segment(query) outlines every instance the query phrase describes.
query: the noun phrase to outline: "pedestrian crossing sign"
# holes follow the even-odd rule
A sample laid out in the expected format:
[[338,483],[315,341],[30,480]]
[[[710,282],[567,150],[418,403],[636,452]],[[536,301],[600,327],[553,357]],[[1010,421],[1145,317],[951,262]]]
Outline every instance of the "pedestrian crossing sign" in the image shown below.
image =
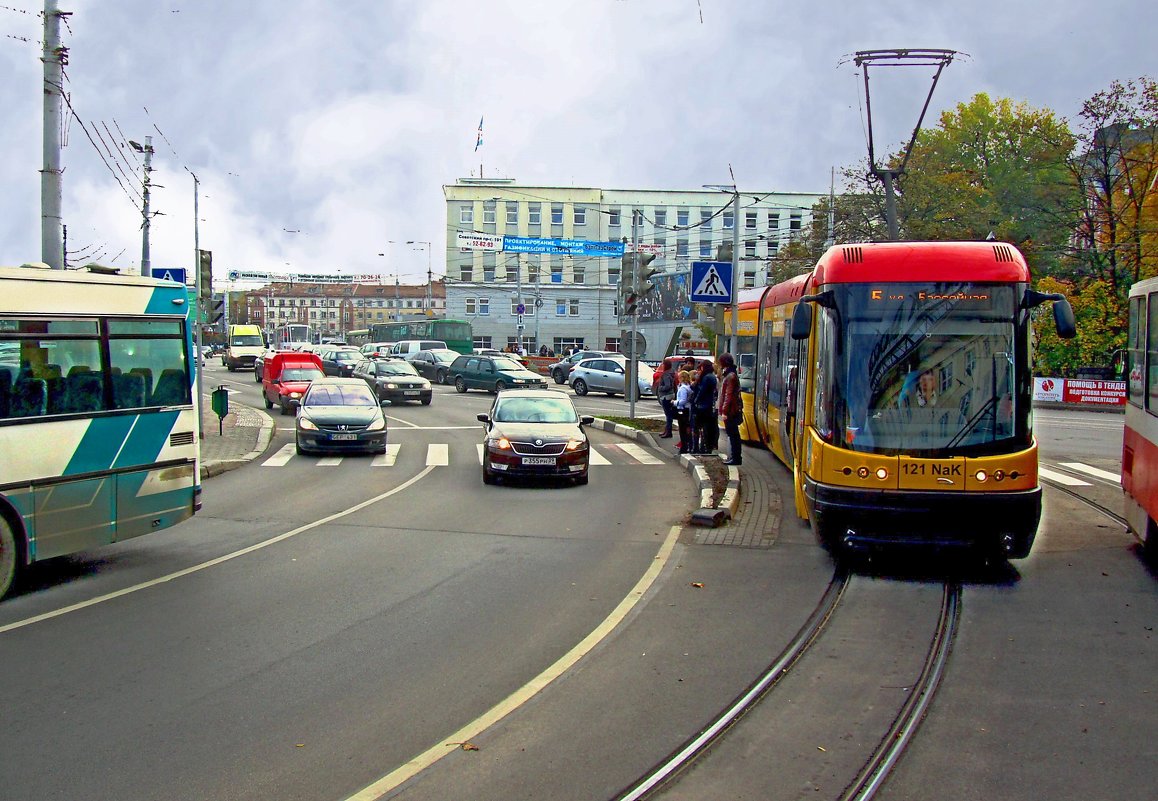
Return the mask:
[[692,262],[690,301],[694,303],[717,303],[730,304],[732,300],[733,289],[732,284],[732,266],[731,262],[707,261]]

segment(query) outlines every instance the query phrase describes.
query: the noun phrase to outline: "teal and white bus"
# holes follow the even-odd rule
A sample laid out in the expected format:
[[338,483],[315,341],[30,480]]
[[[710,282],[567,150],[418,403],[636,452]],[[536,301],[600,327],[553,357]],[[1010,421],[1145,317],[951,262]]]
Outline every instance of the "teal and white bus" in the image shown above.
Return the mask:
[[198,420],[193,391],[196,368],[187,316],[187,291],[182,284],[136,276],[54,270],[30,265],[0,269],[0,598],[7,592],[22,569],[34,562],[121,541],[171,526],[192,516],[200,505]]

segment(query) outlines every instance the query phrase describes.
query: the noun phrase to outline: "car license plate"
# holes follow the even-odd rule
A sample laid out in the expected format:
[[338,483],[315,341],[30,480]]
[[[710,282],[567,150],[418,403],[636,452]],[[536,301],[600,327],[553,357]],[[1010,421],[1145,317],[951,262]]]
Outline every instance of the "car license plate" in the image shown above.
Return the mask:
[[556,457],[522,457],[522,464],[525,466],[554,466],[556,463]]
[[357,439],[357,434],[351,433],[337,433],[331,435],[331,440],[338,441],[353,441]]
[[420,394],[420,390],[405,390],[403,395],[410,396],[417,396]]

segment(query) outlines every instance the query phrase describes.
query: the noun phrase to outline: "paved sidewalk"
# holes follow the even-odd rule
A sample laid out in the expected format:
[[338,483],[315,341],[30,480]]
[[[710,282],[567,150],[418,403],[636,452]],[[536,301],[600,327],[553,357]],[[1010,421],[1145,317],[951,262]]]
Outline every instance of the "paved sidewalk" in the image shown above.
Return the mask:
[[273,417],[261,410],[231,402],[229,414],[218,423],[218,417],[211,411],[210,395],[204,394],[203,399],[204,436],[201,442],[201,457],[200,474],[202,479],[236,468],[260,456],[268,446],[273,436],[274,426]]

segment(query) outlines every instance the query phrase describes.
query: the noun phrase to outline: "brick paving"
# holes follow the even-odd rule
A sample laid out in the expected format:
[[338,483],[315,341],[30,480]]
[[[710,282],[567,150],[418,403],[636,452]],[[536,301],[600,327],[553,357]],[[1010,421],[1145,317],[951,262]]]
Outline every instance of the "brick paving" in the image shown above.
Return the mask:
[[775,480],[774,471],[780,468],[770,453],[745,448],[743,464],[740,468],[740,484],[739,503],[731,522],[719,528],[700,528],[695,530],[694,543],[706,545],[725,545],[754,548],[768,548],[773,545],[779,532],[782,513],[782,501],[780,489]]

